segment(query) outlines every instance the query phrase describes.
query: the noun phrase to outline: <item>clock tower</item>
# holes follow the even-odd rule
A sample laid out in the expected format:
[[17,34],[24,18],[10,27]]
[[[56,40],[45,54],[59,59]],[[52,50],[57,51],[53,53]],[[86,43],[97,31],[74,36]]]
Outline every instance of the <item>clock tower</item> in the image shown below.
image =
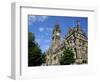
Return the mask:
[[61,34],[60,26],[58,24],[54,26],[54,28],[52,38],[52,46],[53,50],[54,50],[60,46],[60,32]]

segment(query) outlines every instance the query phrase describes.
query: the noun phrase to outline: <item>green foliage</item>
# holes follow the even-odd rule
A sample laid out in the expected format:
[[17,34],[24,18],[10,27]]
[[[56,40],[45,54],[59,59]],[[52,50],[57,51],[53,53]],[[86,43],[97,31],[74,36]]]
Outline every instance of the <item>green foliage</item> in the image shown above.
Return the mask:
[[35,37],[33,33],[32,32],[28,32],[28,41],[31,41],[29,42],[34,41],[35,41]]
[[40,66],[42,63],[42,53],[40,48],[36,42],[35,41],[35,37],[33,33],[29,32],[28,35],[28,66]]
[[42,63],[46,63],[46,54],[44,52],[42,55]]
[[74,54],[71,48],[69,48],[65,49],[65,51],[63,53],[63,55],[60,60],[60,64],[63,65],[69,65],[74,63],[75,62],[74,55]]

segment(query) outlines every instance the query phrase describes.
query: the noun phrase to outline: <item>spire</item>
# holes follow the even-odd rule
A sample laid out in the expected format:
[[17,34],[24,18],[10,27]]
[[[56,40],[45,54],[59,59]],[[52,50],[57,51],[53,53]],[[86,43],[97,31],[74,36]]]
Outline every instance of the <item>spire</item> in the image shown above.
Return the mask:
[[80,28],[80,22],[81,21],[77,20],[77,27]]
[[80,25],[80,20],[77,20],[77,26],[76,27],[78,31],[81,30]]
[[60,23],[60,19],[59,18],[55,18],[55,25],[58,25]]

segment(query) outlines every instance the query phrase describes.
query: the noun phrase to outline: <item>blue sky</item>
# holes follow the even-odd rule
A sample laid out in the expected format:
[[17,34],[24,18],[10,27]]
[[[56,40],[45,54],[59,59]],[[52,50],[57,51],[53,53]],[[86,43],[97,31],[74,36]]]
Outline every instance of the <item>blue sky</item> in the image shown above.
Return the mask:
[[55,24],[59,24],[60,25],[61,33],[61,41],[63,38],[67,33],[69,28],[71,27],[75,27],[76,25],[76,21],[79,20],[80,20],[80,25],[83,31],[87,34],[88,26],[88,18],[86,17],[76,17],[62,16],[45,16],[33,15],[29,15],[28,18],[28,32],[31,32],[35,34],[35,39],[38,44],[40,47],[43,53],[44,52],[47,50],[48,50],[49,47],[51,47],[52,41],[52,31],[54,27]]

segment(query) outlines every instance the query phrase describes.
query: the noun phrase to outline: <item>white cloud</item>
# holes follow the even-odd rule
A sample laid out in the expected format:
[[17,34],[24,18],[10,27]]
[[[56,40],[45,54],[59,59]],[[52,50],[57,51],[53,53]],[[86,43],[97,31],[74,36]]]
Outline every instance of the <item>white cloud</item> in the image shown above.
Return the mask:
[[48,50],[49,49],[49,45],[45,45],[44,48],[44,50]]
[[46,31],[50,32],[48,31],[52,31],[52,28],[48,28],[47,26]]
[[49,31],[49,28],[46,28],[47,31]]
[[49,32],[52,32],[52,28],[44,27],[39,27],[39,31],[41,32],[45,31],[46,32],[46,36],[47,34],[48,36]]
[[46,44],[47,43],[50,43],[50,39],[45,39]]
[[30,25],[35,22],[43,22],[49,17],[47,16],[29,16],[28,22],[29,20],[29,25]]
[[49,33],[47,32],[44,34],[47,36],[49,36]]
[[29,25],[30,25],[34,22],[36,21],[36,16],[29,16],[28,23],[29,21]]
[[43,32],[44,30],[43,26],[42,28],[41,26],[39,29],[40,32]]
[[42,22],[46,20],[48,17],[46,16],[39,16],[37,17],[38,21]]
[[35,41],[39,43],[40,43],[41,40],[38,38],[36,38]]

